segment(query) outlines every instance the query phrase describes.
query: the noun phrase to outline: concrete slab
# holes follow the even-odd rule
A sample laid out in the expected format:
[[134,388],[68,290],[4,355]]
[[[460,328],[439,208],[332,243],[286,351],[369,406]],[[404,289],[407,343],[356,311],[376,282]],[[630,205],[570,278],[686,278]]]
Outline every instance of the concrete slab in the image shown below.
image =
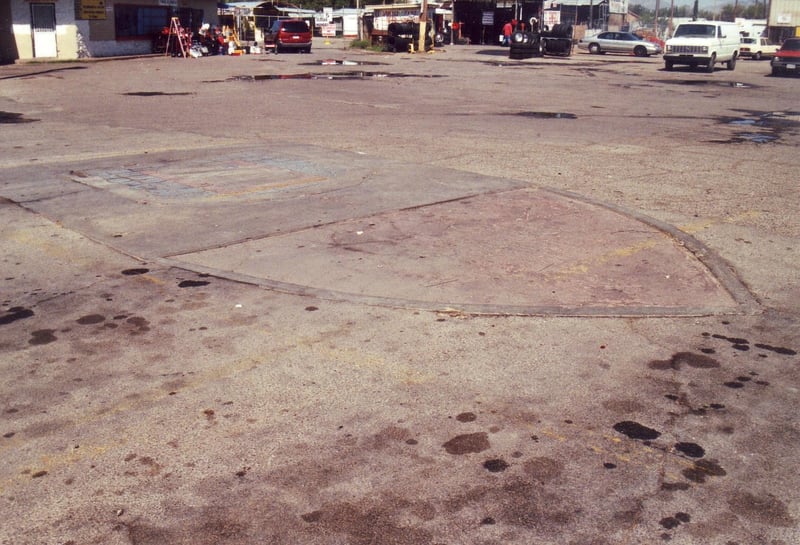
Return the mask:
[[128,255],[287,292],[386,306],[482,314],[555,315],[703,315],[740,312],[753,306],[747,290],[698,242],[686,234],[654,220],[575,195],[535,186],[530,180],[501,179],[432,165],[411,164],[356,153],[336,152],[311,146],[287,145],[268,148],[253,146],[143,154],[126,158],[126,162],[89,161],[52,176],[69,178],[75,191],[63,191],[30,204],[31,208]]

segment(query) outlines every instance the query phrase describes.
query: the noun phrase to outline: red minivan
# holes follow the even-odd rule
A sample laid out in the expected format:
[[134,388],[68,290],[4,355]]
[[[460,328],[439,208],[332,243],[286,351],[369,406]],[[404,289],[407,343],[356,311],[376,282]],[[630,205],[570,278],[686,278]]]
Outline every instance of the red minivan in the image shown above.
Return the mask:
[[265,47],[270,48],[274,48],[275,53],[279,53],[286,50],[296,50],[308,53],[311,53],[312,38],[312,34],[307,22],[301,19],[285,19],[281,20],[276,20],[264,37]]

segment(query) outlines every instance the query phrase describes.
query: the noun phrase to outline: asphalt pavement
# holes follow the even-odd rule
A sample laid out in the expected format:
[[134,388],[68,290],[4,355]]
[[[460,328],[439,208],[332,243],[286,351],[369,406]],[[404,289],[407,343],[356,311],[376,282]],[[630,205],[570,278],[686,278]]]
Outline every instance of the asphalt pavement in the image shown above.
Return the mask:
[[341,40],[318,41],[311,53],[187,59],[153,57],[0,66],[0,209],[3,286],[0,313],[0,485],[1,543],[158,543],[615,544],[619,543],[788,544],[799,542],[798,428],[798,200],[794,154],[800,137],[795,78],[772,78],[767,62],[740,62],[734,72],[664,71],[660,58],[581,55],[512,61],[500,46],[453,46],[422,55],[350,51]]

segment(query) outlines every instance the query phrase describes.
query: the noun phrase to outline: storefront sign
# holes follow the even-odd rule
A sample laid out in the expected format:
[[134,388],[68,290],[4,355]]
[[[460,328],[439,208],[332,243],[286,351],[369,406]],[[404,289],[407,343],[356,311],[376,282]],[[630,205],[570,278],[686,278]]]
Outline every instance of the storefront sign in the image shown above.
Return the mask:
[[560,10],[545,10],[543,13],[543,17],[542,24],[547,27],[551,29],[557,24],[560,24],[560,18],[561,14]]
[[76,19],[85,20],[105,20],[106,18],[105,0],[75,0],[75,15]]
[[628,0],[609,0],[609,13],[624,14],[628,13]]
[[492,11],[483,11],[482,14],[482,25],[485,26],[493,26],[494,24],[494,12]]

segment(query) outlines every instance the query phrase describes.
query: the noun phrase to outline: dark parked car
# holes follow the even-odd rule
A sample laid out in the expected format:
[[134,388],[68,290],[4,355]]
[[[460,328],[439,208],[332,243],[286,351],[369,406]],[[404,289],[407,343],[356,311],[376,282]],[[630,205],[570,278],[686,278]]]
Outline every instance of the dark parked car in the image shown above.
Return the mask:
[[265,48],[274,48],[274,53],[279,53],[286,50],[295,50],[310,53],[312,44],[312,34],[307,22],[301,19],[285,19],[275,21],[264,37]]
[[790,38],[785,41],[778,50],[775,55],[771,60],[771,69],[773,75],[779,75],[791,72],[800,73],[800,38]]
[[578,42],[578,47],[594,54],[615,53],[619,53],[632,54],[639,57],[661,54],[662,50],[661,45],[644,40],[635,34],[627,32],[601,32],[595,36],[582,39]]

